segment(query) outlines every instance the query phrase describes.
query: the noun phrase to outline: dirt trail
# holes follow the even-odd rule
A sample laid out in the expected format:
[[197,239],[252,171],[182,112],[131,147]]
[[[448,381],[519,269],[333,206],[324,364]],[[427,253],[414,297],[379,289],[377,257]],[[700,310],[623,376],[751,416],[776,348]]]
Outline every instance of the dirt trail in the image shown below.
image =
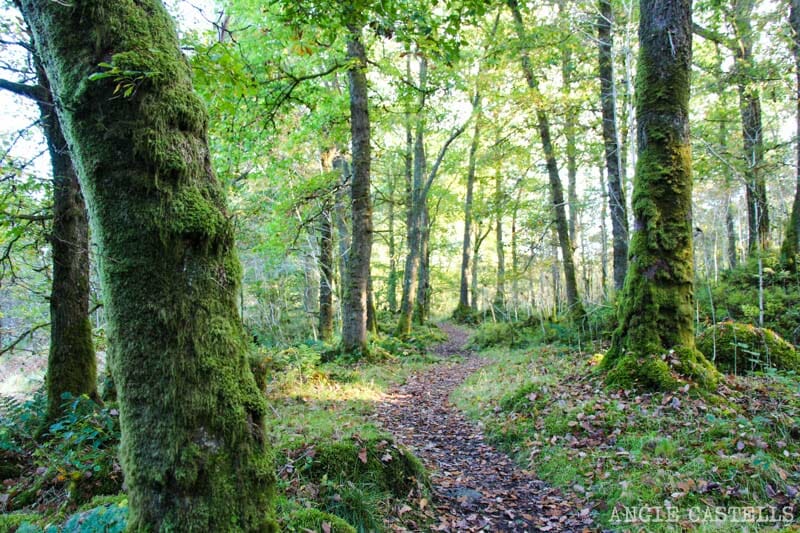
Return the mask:
[[458,532],[495,531],[521,532],[532,531],[589,531],[594,529],[587,510],[582,512],[578,500],[571,501],[527,471],[514,464],[508,456],[487,443],[483,432],[448,401],[451,392],[472,373],[489,363],[464,348],[469,333],[453,325],[443,324],[441,328],[448,334],[448,340],[432,349],[433,353],[446,357],[460,354],[462,362],[439,364],[426,371],[411,376],[405,384],[393,388],[378,408],[376,414],[377,421],[401,443],[413,450],[431,472],[438,522],[433,531]]

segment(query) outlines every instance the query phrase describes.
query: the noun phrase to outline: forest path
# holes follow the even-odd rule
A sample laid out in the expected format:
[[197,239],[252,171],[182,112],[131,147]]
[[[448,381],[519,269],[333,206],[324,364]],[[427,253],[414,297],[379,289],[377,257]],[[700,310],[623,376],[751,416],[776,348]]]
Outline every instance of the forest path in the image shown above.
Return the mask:
[[409,377],[405,383],[391,389],[376,411],[376,420],[401,443],[411,449],[432,473],[431,477],[435,499],[434,504],[439,523],[433,527],[433,531],[456,532],[495,531],[514,532],[539,531],[588,531],[593,529],[591,519],[576,500],[571,500],[536,478],[532,472],[520,468],[505,454],[488,444],[482,430],[448,401],[451,392],[471,374],[491,362],[464,348],[470,333],[451,324],[441,324],[441,328],[448,334],[448,341],[432,348],[431,352],[444,357],[458,355],[464,358],[457,362],[444,362]]

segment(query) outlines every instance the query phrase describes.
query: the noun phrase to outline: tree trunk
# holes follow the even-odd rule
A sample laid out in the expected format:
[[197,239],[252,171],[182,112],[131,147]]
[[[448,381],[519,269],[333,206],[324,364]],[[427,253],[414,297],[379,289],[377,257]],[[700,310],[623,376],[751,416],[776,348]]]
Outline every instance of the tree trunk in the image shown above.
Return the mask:
[[423,201],[422,210],[420,217],[419,224],[421,228],[418,252],[419,257],[418,260],[419,264],[418,269],[417,292],[413,316],[414,322],[420,325],[424,325],[427,319],[427,311],[426,309],[430,290],[429,283],[430,235],[431,227],[430,229],[429,211],[427,203]]
[[[566,142],[566,155],[568,183],[567,196],[569,208],[569,234],[571,243],[575,243],[577,239],[577,224],[579,209],[579,205],[577,193],[577,159],[576,136],[576,110],[570,101],[572,80],[574,68],[572,57],[571,38],[568,37],[562,44],[562,94],[566,104],[564,120],[564,134]],[[563,20],[569,20],[565,8],[565,0],[559,0],[559,14]]]
[[345,353],[367,353],[367,307],[372,239],[372,212],[370,190],[370,123],[368,109],[367,83],[365,72],[367,61],[360,28],[351,25],[347,47],[348,57],[354,64],[348,71],[350,90],[350,104],[353,168],[351,184],[352,240],[344,297],[342,337],[342,348]]
[[600,221],[601,223],[601,284],[602,294],[605,300],[608,296],[608,241],[607,220],[608,206],[607,195],[603,193],[606,189],[605,174],[606,167],[602,164],[599,169],[600,173],[601,209]]
[[389,271],[387,279],[387,302],[389,313],[394,314],[397,310],[397,249],[395,229],[395,208],[397,181],[397,176],[393,173],[390,176],[390,181],[388,205],[388,235]]
[[[563,186],[559,175],[556,157],[550,134],[550,126],[546,112],[538,105],[536,111],[538,127],[547,166],[550,188],[560,246],[562,251],[569,313],[573,318],[582,318],[585,314],[578,292],[576,275],[573,257],[572,244],[570,238],[563,191]],[[521,53],[521,63],[529,88],[538,94],[538,82],[534,75],[528,52],[524,49]],[[522,43],[527,43],[527,38],[517,0],[507,0],[513,16],[518,37]]]
[[424,122],[422,118],[426,99],[427,81],[427,58],[420,52],[419,63],[419,93],[414,144],[413,171],[407,218],[407,236],[408,252],[405,264],[402,299],[399,318],[396,333],[400,336],[406,336],[410,334],[417,299],[420,262],[420,246],[423,232],[421,216],[423,198],[421,198],[425,176]]
[[790,22],[793,34],[793,52],[795,61],[796,87],[795,99],[796,103],[796,132],[797,136],[796,143],[796,182],[795,195],[789,220],[787,224],[786,233],[781,249],[781,262],[792,272],[797,272],[796,260],[800,247],[800,0],[791,0],[790,13]]
[[676,389],[686,379],[713,389],[719,375],[715,369],[694,347],[694,316],[691,200],[692,196],[691,151],[689,132],[689,102],[691,55],[691,0],[641,0],[640,45],[637,79],[638,158],[635,179],[633,206],[635,223],[630,252],[631,261],[620,301],[620,324],[613,338],[612,346],[602,363],[609,372],[607,378],[610,384],[623,387],[635,385],[650,389]]
[[[65,4],[40,0],[21,0],[22,12],[30,26],[58,104],[59,116],[88,204],[96,240],[111,343],[110,358],[118,388],[122,434],[120,456],[126,480],[129,503],[128,531],[277,531],[270,517],[274,483],[273,467],[262,428],[267,404],[248,366],[247,343],[236,305],[241,269],[235,254],[233,225],[224,205],[224,193],[211,168],[206,138],[207,118],[202,103],[192,90],[190,66],[182,56],[172,21],[160,1],[142,0],[135,3]],[[117,70],[143,73],[140,79],[130,81],[131,94],[114,96],[115,76],[90,80],[101,62],[111,63]]]
[[[462,259],[460,275],[460,287],[458,308],[456,314],[463,313],[470,309],[469,289],[470,277],[472,217],[472,213],[475,179],[477,160],[476,155],[480,140],[480,114],[476,119],[472,139],[469,150],[467,176],[467,187],[464,211],[464,233],[462,251]],[[478,102],[480,97],[476,90],[476,99]]]
[[502,185],[502,172],[498,163],[495,178],[495,193],[494,195],[495,219],[496,256],[497,260],[496,287],[494,302],[494,306],[496,310],[503,310],[505,306],[505,254],[503,238],[503,227],[502,227],[504,195]]
[[349,204],[351,177],[351,168],[346,158],[342,156],[336,156],[333,161],[333,168],[339,170],[341,174],[341,182],[336,194],[334,210],[338,248],[338,267],[339,273],[338,294],[340,306],[344,304],[344,292],[348,269],[351,245],[350,232],[347,222],[350,218],[350,208]]
[[738,262],[737,245],[737,235],[734,223],[734,207],[729,196],[725,215],[726,219],[727,248],[729,268],[736,268]]
[[766,249],[769,243],[769,219],[763,162],[764,152],[760,97],[754,78],[755,61],[753,57],[753,31],[751,25],[751,18],[754,6],[754,0],[736,0],[734,3],[733,24],[736,36],[735,46],[736,70],[741,115],[745,162],[746,197],[748,208],[748,224],[749,234],[748,247],[750,255],[759,248]]
[[[319,288],[319,333],[321,341],[330,341],[333,336],[333,277],[334,273],[333,240],[333,226],[332,222],[333,212],[330,198],[323,198],[323,204],[320,215],[319,230],[319,275],[320,279]],[[321,163],[323,172],[330,173],[333,168],[333,159],[336,153],[335,149],[329,149],[322,154]]]
[[608,192],[612,223],[612,242],[614,288],[618,291],[622,289],[627,268],[628,250],[628,224],[626,203],[621,173],[622,165],[622,154],[617,129],[616,95],[613,66],[613,36],[612,29],[613,13],[610,0],[599,0],[600,13],[598,17],[599,67],[601,93],[602,129],[605,151],[606,168],[608,173]]

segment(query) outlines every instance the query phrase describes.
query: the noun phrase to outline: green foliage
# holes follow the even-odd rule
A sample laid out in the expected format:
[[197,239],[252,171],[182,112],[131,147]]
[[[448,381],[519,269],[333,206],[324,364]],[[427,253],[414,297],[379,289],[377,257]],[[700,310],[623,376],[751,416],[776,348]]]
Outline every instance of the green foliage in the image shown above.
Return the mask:
[[483,322],[477,329],[470,338],[469,345],[481,349],[497,346],[511,346],[516,344],[520,338],[520,333],[517,325],[507,322]]
[[472,307],[463,307],[459,305],[452,313],[451,318],[455,323],[460,324],[472,325],[474,326],[479,324],[482,320],[482,314]]
[[735,374],[770,368],[800,372],[800,356],[795,348],[770,329],[762,329],[746,324],[727,321],[708,327],[697,338],[697,348],[722,371]]
[[303,509],[292,514],[285,525],[286,531],[293,532],[303,532],[312,531],[316,533],[323,532],[323,524],[327,524],[330,528],[330,533],[356,533],[355,528],[338,516],[314,509]]
[[[795,344],[800,341],[800,277],[781,267],[779,255],[774,252],[764,252],[762,256],[762,278],[764,294],[764,327],[774,331],[783,338]],[[712,287],[714,310],[717,321],[729,320],[757,325],[758,321],[759,284],[758,261],[756,257],[752,257],[736,268],[722,272],[720,282]],[[709,320],[712,314],[707,290],[698,290],[698,299],[703,313]]]

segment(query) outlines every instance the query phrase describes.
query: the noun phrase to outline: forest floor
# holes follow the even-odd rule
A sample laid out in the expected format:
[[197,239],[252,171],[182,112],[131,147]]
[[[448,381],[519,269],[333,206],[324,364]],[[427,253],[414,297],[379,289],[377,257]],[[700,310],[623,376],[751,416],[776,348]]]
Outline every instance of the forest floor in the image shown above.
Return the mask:
[[438,524],[431,527],[435,531],[581,531],[594,529],[589,508],[577,497],[561,493],[535,477],[533,473],[516,465],[510,457],[489,444],[480,426],[468,420],[464,414],[450,403],[449,396],[466,378],[491,362],[465,348],[470,333],[448,323],[441,326],[449,340],[431,348],[432,353],[440,357],[454,359],[411,375],[403,384],[391,388],[377,407],[375,417],[378,423],[417,455],[431,472]]

